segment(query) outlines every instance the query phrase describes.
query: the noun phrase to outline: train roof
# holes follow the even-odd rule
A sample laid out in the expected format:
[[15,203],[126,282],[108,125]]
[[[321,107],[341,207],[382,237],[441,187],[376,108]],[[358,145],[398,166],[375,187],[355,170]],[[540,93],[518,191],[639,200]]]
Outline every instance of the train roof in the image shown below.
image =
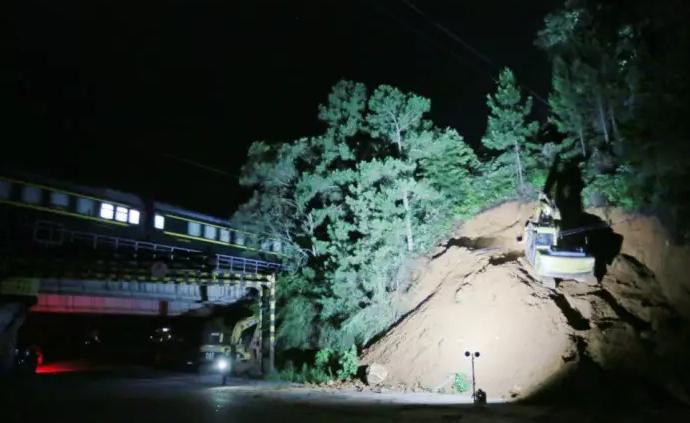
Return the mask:
[[171,213],[177,214],[183,217],[199,220],[218,225],[226,226],[230,227],[230,220],[208,215],[183,208],[168,203],[160,202],[155,201],[154,204],[154,209],[164,211]]
[[0,176],[4,176],[9,179],[17,180],[24,183],[43,186],[47,188],[60,190],[93,197],[111,200],[114,202],[119,202],[140,208],[143,208],[144,202],[140,196],[109,188],[88,186],[35,174],[15,171],[13,172],[4,172]]
[[[142,196],[109,188],[88,186],[65,181],[30,173],[18,171],[12,171],[10,172],[3,172],[0,176],[30,184],[41,185],[46,187],[104,199],[122,203],[139,209],[144,211],[146,201]],[[230,218],[225,219],[197,212],[167,203],[153,200],[154,209],[164,211],[184,217],[227,227],[231,227]]]

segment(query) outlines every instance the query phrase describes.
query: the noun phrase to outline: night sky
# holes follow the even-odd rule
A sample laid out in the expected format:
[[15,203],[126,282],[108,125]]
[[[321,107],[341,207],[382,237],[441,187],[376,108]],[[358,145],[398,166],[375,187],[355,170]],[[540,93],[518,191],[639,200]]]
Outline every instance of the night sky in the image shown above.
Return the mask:
[[[182,0],[156,2],[24,0],[2,12],[1,23],[9,33],[9,51],[0,74],[6,99],[2,165],[86,184],[106,186],[145,195],[204,212],[227,216],[247,194],[238,189],[236,180],[248,146],[254,140],[277,142],[318,133],[317,104],[325,99],[330,87],[341,78],[363,81],[372,89],[383,82],[424,95],[432,100],[432,118],[438,125],[455,127],[471,143],[477,143],[486,125],[485,95],[492,90],[499,66],[512,66],[522,83],[544,97],[548,93],[549,71],[545,55],[532,44],[545,14],[558,3],[546,0],[411,1],[431,19],[419,15],[403,1],[268,0],[238,1]],[[434,23],[446,26],[492,62],[487,63],[439,30]],[[546,110],[539,103],[536,112],[542,118]]]

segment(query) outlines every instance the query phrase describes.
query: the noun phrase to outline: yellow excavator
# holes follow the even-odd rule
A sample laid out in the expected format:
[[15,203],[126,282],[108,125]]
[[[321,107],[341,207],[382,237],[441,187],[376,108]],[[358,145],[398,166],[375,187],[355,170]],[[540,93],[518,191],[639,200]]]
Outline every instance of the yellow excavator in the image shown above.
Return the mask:
[[230,327],[225,324],[223,318],[219,318],[209,323],[204,335],[204,342],[200,347],[201,361],[202,367],[209,367],[224,374],[231,373],[236,375],[249,374],[257,374],[261,372],[261,343],[258,320],[254,315],[240,320]]
[[523,239],[525,247],[525,255],[527,260],[544,285],[550,288],[556,288],[556,279],[571,280],[586,283],[597,283],[594,274],[595,258],[585,252],[583,248],[571,249],[560,248],[559,241],[566,233],[560,229],[561,217],[560,213],[554,202],[543,191],[539,196],[539,203],[533,217],[526,222]]

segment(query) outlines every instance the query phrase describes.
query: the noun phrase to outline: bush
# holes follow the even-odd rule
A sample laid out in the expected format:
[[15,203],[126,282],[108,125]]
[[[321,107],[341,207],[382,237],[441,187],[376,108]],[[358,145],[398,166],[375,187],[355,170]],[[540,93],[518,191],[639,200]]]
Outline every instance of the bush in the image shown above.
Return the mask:
[[[343,381],[348,379],[356,374],[359,365],[356,346],[352,345],[349,349],[341,353],[339,353],[330,348],[324,348],[318,351],[314,358],[314,362],[311,366],[307,363],[303,363],[302,367],[298,371],[291,361],[287,361],[284,367],[278,373],[278,379],[296,383],[314,383],[318,384],[323,383],[337,379]],[[336,377],[333,376],[335,371]]]
[[339,368],[337,372],[337,376],[339,380],[343,381],[348,379],[353,376],[356,375],[359,364],[356,346],[352,344],[351,348],[340,354],[338,361]]
[[455,376],[453,384],[453,390],[459,393],[466,392],[469,388],[469,381],[466,375],[461,372],[457,372]]

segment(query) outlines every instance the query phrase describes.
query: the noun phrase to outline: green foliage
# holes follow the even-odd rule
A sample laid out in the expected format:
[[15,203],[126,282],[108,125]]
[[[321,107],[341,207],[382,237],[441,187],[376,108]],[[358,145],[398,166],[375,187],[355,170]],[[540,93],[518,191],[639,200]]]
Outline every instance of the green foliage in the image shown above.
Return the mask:
[[339,352],[331,348],[324,348],[316,352],[312,366],[305,362],[298,371],[290,360],[285,365],[278,373],[278,379],[298,383],[324,383],[337,379],[341,381],[345,381],[356,375],[359,364],[358,359],[356,346],[352,345],[351,347]]
[[429,109],[428,99],[384,85],[379,87],[368,97],[364,85],[342,80],[334,86],[327,102],[319,107],[319,118],[328,126],[322,135],[273,146],[260,142],[252,144],[240,183],[255,190],[255,195],[233,216],[235,221],[250,224],[279,238],[288,248],[290,274],[282,277],[278,283],[279,317],[278,341],[281,348],[334,347],[342,350],[355,343],[363,343],[388,326],[397,316],[395,297],[406,287],[397,270],[414,255],[428,251],[446,232],[469,191],[472,177],[478,173],[479,161],[454,130],[439,130],[422,119]]
[[405,136],[408,132],[418,128],[422,121],[422,116],[430,110],[430,101],[424,98],[411,93],[404,93],[393,87],[386,85],[382,85],[375,90],[368,103],[370,112],[367,116],[368,130],[373,138],[395,143],[401,153],[405,148]]
[[463,393],[469,390],[470,383],[466,375],[461,372],[455,373],[453,384],[452,386],[454,391],[458,393]]
[[527,189],[528,174],[536,165],[536,158],[540,148],[534,141],[538,128],[537,122],[528,122],[528,116],[531,112],[532,104],[531,96],[524,100],[517,86],[515,78],[511,70],[506,68],[500,72],[496,93],[487,97],[487,104],[490,110],[485,136],[482,140],[482,144],[489,149],[497,152],[493,176],[506,181],[512,181],[512,184],[519,193],[524,193]]
[[583,191],[583,196],[588,206],[615,205],[629,211],[634,211],[640,209],[643,204],[639,195],[640,193],[635,184],[635,179],[632,170],[629,166],[620,166],[614,173],[608,174],[596,174]]
[[[438,128],[424,118],[431,106],[428,99],[384,85],[375,89],[369,97],[363,84],[343,80],[334,86],[326,103],[319,106],[319,117],[326,127],[322,134],[276,145],[258,142],[251,146],[240,182],[256,192],[232,219],[270,234],[287,246],[288,273],[278,281],[278,348],[332,348],[338,351],[348,350],[353,344],[362,345],[389,326],[402,313],[399,298],[411,282],[404,266],[417,256],[431,251],[449,232],[456,218],[468,216],[510,192],[504,177],[510,170],[496,159],[495,166],[484,166],[455,130]],[[518,120],[511,121],[513,134],[524,138],[534,130],[520,130]],[[529,105],[510,103],[511,110],[528,113]]]
[[359,363],[356,346],[352,345],[351,347],[339,355],[338,362],[339,368],[337,372],[337,378],[342,381],[346,380],[356,375],[359,365]]
[[325,383],[332,379],[332,376],[323,369],[315,366],[310,367],[307,363],[303,363],[302,367],[298,370],[291,361],[288,361],[282,369],[277,374],[277,378],[284,381],[298,383],[314,383],[316,384]]
[[675,2],[649,2],[633,0],[621,9],[615,3],[602,1],[569,0],[545,18],[544,28],[538,35],[537,44],[551,56],[553,67],[552,91],[549,100],[551,111],[550,121],[566,138],[557,148],[563,158],[578,158],[587,177],[586,200],[589,204],[609,204],[637,210],[656,211],[678,232],[687,233],[690,219],[690,189],[686,182],[690,176],[687,159],[690,155],[690,121],[686,118],[690,111],[690,83],[686,75],[690,62],[690,32],[687,22],[690,17],[690,10]]

